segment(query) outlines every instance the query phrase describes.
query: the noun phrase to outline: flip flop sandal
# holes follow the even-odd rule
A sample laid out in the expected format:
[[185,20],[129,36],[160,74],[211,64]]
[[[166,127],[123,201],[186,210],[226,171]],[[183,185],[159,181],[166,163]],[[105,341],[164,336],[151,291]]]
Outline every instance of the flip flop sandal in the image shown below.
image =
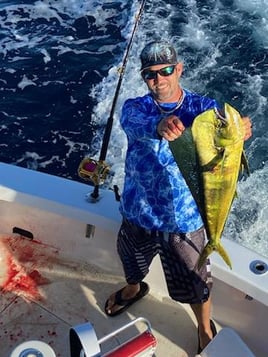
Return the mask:
[[[212,331],[213,337],[214,338],[217,334],[217,330],[215,325],[213,321],[211,319],[210,321],[210,327]],[[198,332],[198,349],[197,354],[200,354],[202,351],[203,350],[200,345],[199,334],[199,329]]]
[[149,287],[147,283],[141,281],[140,285],[140,289],[139,291],[133,298],[129,299],[123,299],[122,296],[122,292],[124,288],[123,288],[116,292],[115,297],[114,303],[111,308],[112,309],[115,305],[119,305],[123,307],[119,309],[114,312],[109,313],[108,310],[108,305],[109,299],[106,301],[105,306],[105,312],[107,316],[113,317],[120,314],[126,310],[133,304],[148,294],[149,290]]

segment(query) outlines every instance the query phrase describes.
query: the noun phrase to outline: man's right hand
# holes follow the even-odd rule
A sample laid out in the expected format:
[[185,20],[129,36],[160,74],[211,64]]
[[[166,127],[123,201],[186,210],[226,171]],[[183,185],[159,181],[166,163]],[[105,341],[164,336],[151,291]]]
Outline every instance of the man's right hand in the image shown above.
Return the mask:
[[173,141],[182,135],[185,129],[184,125],[178,117],[174,115],[172,115],[162,119],[159,123],[157,127],[157,131],[159,135],[168,141]]

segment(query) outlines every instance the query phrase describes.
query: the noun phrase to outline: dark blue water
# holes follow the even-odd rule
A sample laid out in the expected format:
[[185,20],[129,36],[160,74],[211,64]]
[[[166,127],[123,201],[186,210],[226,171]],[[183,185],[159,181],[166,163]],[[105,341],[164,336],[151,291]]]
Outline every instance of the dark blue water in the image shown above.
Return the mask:
[[[0,92],[1,98],[0,121],[0,161],[80,181],[76,171],[82,158],[87,155],[98,158],[105,124],[109,116],[116,87],[119,77],[117,70],[121,65],[141,1],[45,0],[41,1],[0,1]],[[127,97],[145,94],[146,88],[140,79],[138,55],[145,43],[153,39],[166,39],[174,44],[184,62],[184,72],[182,83],[185,87],[216,98],[221,103],[228,102],[233,105],[243,114],[249,115],[253,121],[254,137],[245,144],[246,152],[252,173],[249,178],[239,183],[238,194],[226,228],[225,235],[268,254],[267,232],[268,170],[268,5],[262,0],[223,0],[157,1],[147,0],[134,40],[117,102],[107,160],[115,172],[115,183],[122,187],[126,140],[118,123],[121,105]]]
[[115,2],[111,3],[86,1],[10,1],[0,4],[0,21],[1,25],[0,36],[1,45],[0,60],[0,76],[1,110],[0,114],[1,154],[1,161],[35,169],[57,175],[77,179],[76,170],[80,160],[88,149],[94,133],[91,116],[97,98],[92,98],[90,92],[94,86],[107,76],[109,69],[123,56],[126,40],[122,35],[131,5],[124,2]]

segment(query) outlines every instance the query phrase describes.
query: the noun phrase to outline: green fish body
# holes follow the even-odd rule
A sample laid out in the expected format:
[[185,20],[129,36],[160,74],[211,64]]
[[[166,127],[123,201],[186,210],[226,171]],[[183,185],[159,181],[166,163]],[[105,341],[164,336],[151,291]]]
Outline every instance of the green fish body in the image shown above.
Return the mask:
[[[240,114],[232,107],[228,104],[225,104],[224,111],[224,117],[214,109],[204,112],[195,118],[191,129],[187,129],[186,134],[187,140],[183,138],[184,134],[174,142],[170,142],[170,147],[176,161],[197,203],[205,225],[208,237],[208,242],[204,249],[201,253],[198,265],[198,269],[205,263],[207,258],[213,251],[217,251],[231,269],[232,265],[229,257],[221,243],[221,236],[230,211],[233,200],[236,194],[236,188],[240,170],[243,165],[248,169],[247,164],[243,150],[244,140],[244,129],[242,120]],[[186,164],[182,158],[182,152],[190,152],[193,161],[192,165]],[[189,146],[185,146],[187,142]]]

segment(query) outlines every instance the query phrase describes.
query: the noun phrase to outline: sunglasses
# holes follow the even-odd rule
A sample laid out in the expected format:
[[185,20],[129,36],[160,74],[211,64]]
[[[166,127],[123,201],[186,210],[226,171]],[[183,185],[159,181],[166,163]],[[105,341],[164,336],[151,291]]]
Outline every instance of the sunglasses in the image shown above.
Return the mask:
[[156,79],[158,74],[165,77],[172,75],[174,72],[176,65],[172,65],[165,67],[158,70],[152,70],[146,69],[141,72],[143,73],[141,73],[144,80],[149,80]]

